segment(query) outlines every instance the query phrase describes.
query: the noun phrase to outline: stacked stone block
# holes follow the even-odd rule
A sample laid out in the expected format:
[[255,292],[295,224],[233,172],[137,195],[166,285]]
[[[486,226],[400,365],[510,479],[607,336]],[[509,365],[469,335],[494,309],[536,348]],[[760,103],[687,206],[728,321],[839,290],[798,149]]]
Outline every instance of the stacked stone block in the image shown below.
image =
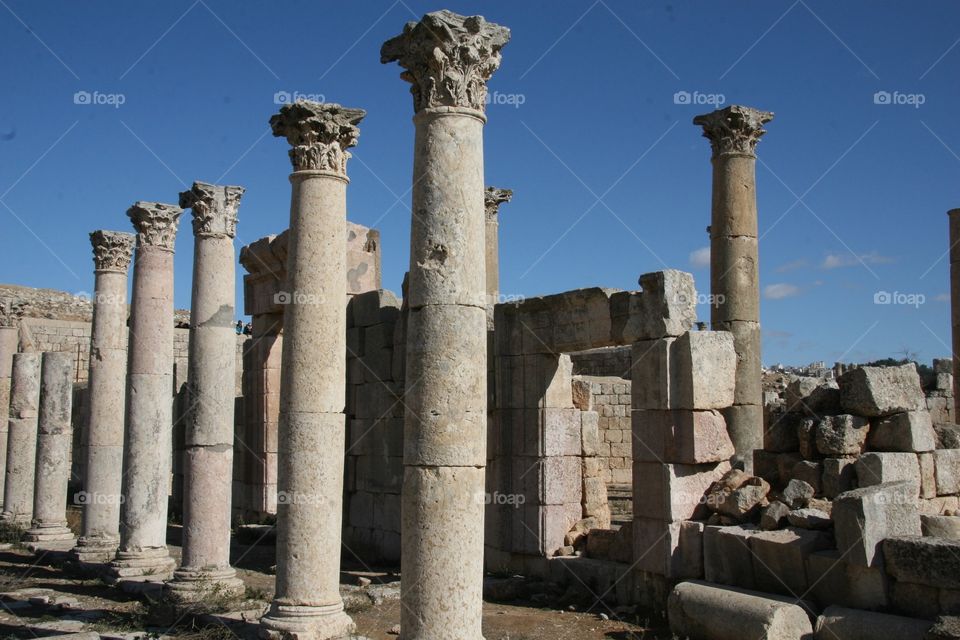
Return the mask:
[[601,478],[605,484],[628,484],[632,483],[631,406],[632,401],[630,380],[621,378],[611,377],[576,376],[574,380],[574,402],[581,410],[594,411],[597,415],[598,439],[596,456]]

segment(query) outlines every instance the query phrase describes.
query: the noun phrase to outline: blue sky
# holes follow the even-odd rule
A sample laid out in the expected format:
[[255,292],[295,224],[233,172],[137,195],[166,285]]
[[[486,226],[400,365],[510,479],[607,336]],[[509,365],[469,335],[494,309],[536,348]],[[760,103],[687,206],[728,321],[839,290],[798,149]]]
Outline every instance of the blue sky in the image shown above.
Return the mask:
[[[721,100],[776,112],[757,153],[764,362],[863,361],[910,349],[923,360],[950,353],[947,209],[960,206],[960,135],[955,112],[960,100],[960,5],[955,2],[773,1],[652,3],[615,0],[427,3],[410,0],[263,3],[192,0],[157,3],[1,0],[0,7],[0,67],[5,88],[0,113],[0,282],[80,292],[93,289],[88,231],[98,228],[129,230],[125,210],[137,199],[174,202],[194,179],[246,186],[238,230],[238,246],[286,228],[289,205],[287,144],[267,131],[276,92],[310,94],[368,111],[349,171],[349,219],[381,229],[385,287],[398,292],[408,259],[410,178],[412,167],[412,102],[397,66],[379,64],[379,45],[423,13],[445,7],[507,25],[514,35],[492,80],[485,145],[487,183],[516,190],[514,201],[501,208],[501,291],[506,295],[538,295],[589,286],[636,288],[638,274],[670,267],[693,271],[701,293],[709,290],[709,271],[702,261],[710,203],[710,146],[690,120]],[[189,307],[192,237],[186,212],[176,246],[176,305]],[[97,92],[104,104],[74,104],[77,91]],[[889,292],[890,304],[875,304],[878,292]]]

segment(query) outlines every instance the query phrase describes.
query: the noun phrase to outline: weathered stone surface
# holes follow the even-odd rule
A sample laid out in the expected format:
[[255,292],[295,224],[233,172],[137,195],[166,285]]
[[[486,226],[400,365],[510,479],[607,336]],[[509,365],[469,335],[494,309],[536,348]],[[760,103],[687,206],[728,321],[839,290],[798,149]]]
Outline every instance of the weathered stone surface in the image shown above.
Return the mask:
[[827,533],[790,527],[776,531],[766,531],[750,537],[750,548],[754,555],[753,568],[758,590],[798,597],[807,592],[809,585],[806,573],[806,559],[811,553],[832,547],[832,540]]
[[788,515],[791,511],[790,507],[778,500],[774,500],[768,506],[763,509],[760,521],[760,527],[764,530],[775,530],[780,528],[785,522]]
[[814,488],[808,483],[799,479],[791,479],[780,494],[780,500],[791,509],[796,509],[805,507],[815,494]]
[[937,497],[935,457],[933,452],[926,452],[917,454],[919,468],[920,480],[920,497],[926,499],[932,499]]
[[41,381],[41,353],[15,353],[12,358],[12,369],[9,414],[8,446],[5,473],[4,500],[2,517],[4,521],[23,527],[30,525],[34,503],[34,486],[37,436]]
[[858,416],[844,414],[835,416],[828,416],[822,419],[817,425],[816,442],[817,448],[820,453],[828,456],[855,455],[863,451],[869,429],[868,421]]
[[817,448],[817,436],[819,420],[812,418],[801,418],[797,424],[798,447],[800,454],[804,459],[811,460],[815,460],[820,459],[821,455]]
[[960,541],[960,516],[932,515],[921,514],[921,521],[922,535],[940,538],[947,540]]
[[920,522],[917,503],[916,487],[908,482],[901,481],[876,485],[839,494],[834,502],[832,515],[835,527],[835,535],[838,549],[845,554],[848,562],[864,566],[877,566],[881,564],[880,543],[886,538],[893,536],[920,535]]
[[934,427],[936,438],[936,448],[941,449],[956,449],[960,448],[960,425],[954,424],[935,424]]
[[610,310],[612,321],[612,336],[613,342],[630,344],[638,341],[678,336],[691,329],[696,321],[696,295],[692,274],[674,270],[665,270],[641,275],[639,281],[642,292],[617,292],[610,296]]
[[839,413],[839,387],[835,381],[812,377],[800,376],[788,384],[784,393],[786,411],[798,413],[813,417],[817,417],[827,414]]
[[671,395],[671,404],[676,408],[692,410],[722,409],[733,404],[735,381],[734,373],[737,359],[732,336],[726,332],[699,331],[683,333],[671,346],[670,369],[671,385],[675,391]]
[[812,553],[807,560],[807,572],[814,600],[821,606],[838,605],[860,609],[876,610],[886,607],[888,603],[887,588],[887,577],[882,568],[865,567],[855,564],[847,563],[839,551],[831,549]]
[[832,525],[830,515],[822,510],[810,508],[805,508],[792,511],[788,514],[787,518],[791,525],[799,528],[817,530],[829,529]]
[[926,408],[922,389],[915,365],[911,363],[893,367],[860,367],[847,372],[838,379],[840,389],[841,405],[844,411],[861,416],[876,417],[911,411],[920,411]]
[[955,640],[960,637],[960,617],[954,616],[939,616],[922,640]]
[[697,465],[665,464],[641,462],[634,462],[633,480],[634,484],[634,516],[673,522],[705,516],[709,513],[706,496],[708,489],[730,469],[730,465],[726,462]]
[[769,483],[761,478],[753,477],[738,469],[733,469],[726,474],[711,487],[707,495],[707,504],[712,510],[737,521],[741,521],[751,516],[761,505],[770,489]]
[[816,619],[816,640],[924,640],[926,631],[931,627],[931,621],[834,606],[830,606]]
[[763,438],[763,449],[770,452],[790,452],[799,450],[798,427],[803,418],[799,413],[770,413],[769,418],[765,426]]
[[914,535],[915,536],[890,536],[882,542],[886,571],[898,581],[925,585],[941,589],[960,589],[960,541]]
[[791,477],[805,482],[811,486],[814,490],[814,495],[822,495],[822,483],[823,467],[822,463],[806,460],[796,464],[791,471]]
[[943,449],[934,451],[934,462],[935,466],[937,495],[954,495],[960,493],[960,449]]
[[812,627],[805,611],[799,606],[785,598],[773,598],[769,595],[696,581],[679,583],[672,591],[668,600],[668,613],[671,631],[679,637],[688,638],[708,638],[712,640],[740,640],[744,638],[764,638],[768,640],[793,640],[812,637]]
[[727,432],[724,417],[717,411],[651,410],[633,412],[633,459],[639,461],[654,461],[696,464],[728,460],[735,452]]
[[899,481],[906,481],[915,486],[918,496],[921,482],[919,464],[916,454],[888,452],[878,453],[872,452],[863,455],[856,461],[856,468],[859,486],[866,487],[884,483]]
[[822,463],[823,468],[822,489],[825,497],[832,499],[844,492],[854,488],[856,477],[855,465],[856,459],[851,457],[843,458],[825,458]]
[[877,420],[875,424],[871,426],[868,441],[871,448],[878,451],[914,452],[924,452],[933,450],[935,446],[935,437],[929,411],[921,410],[894,414]]
[[704,527],[703,547],[704,575],[708,581],[750,589],[755,588],[755,581],[752,566],[752,555],[749,544],[749,538],[761,531],[753,525],[740,525],[738,526],[708,526]]

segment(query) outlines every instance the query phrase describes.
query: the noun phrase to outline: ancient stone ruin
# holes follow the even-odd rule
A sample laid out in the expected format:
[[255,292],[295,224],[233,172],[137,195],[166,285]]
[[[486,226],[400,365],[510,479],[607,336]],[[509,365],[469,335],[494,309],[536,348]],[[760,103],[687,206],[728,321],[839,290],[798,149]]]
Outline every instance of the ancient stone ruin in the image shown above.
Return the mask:
[[[761,368],[758,224],[755,169],[757,146],[774,114],[737,104],[694,118],[713,150],[709,329],[696,318],[697,292],[692,275],[671,269],[639,275],[637,290],[587,288],[513,301],[499,301],[499,224],[514,192],[484,184],[483,138],[487,85],[497,70],[511,31],[484,18],[437,11],[407,25],[381,48],[382,63],[398,63],[413,95],[411,262],[401,293],[382,289],[379,232],[347,221],[348,166],[366,111],[332,103],[292,102],[268,119],[273,135],[285,139],[292,168],[289,228],[239,248],[234,244],[244,188],[196,181],[172,203],[137,201],[127,211],[133,232],[93,230],[94,292],[90,299],[4,285],[0,335],[0,455],[4,526],[19,562],[53,564],[52,572],[77,581],[76,597],[64,600],[47,589],[12,589],[0,596],[6,610],[85,611],[84,590],[129,595],[174,613],[165,631],[145,617],[139,624],[152,633],[177,635],[176,626],[218,624],[243,637],[314,639],[367,637],[369,607],[394,602],[391,632],[406,640],[479,640],[487,627],[485,603],[517,601],[549,610],[555,621],[578,609],[624,621],[623,637],[819,639],[960,638],[960,439],[957,358],[935,361],[932,376],[921,377],[915,365],[850,368],[835,378],[793,377],[771,384]],[[184,209],[191,209],[194,240],[191,309],[176,312],[172,298],[175,243]],[[235,263],[245,270],[242,312],[252,317],[249,335],[235,330]],[[117,634],[78,615],[37,629]],[[960,209],[950,211],[951,263],[960,262]],[[953,296],[954,351],[960,348],[960,295]],[[250,569],[249,554],[266,558],[260,570]]]

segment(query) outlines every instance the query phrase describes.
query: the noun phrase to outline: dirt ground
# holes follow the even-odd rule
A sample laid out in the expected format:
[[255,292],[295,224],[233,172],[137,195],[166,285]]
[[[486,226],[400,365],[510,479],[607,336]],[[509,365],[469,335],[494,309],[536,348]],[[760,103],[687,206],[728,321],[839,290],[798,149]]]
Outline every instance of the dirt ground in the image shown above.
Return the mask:
[[[274,546],[266,541],[241,543],[235,540],[231,550],[232,559],[247,587],[245,598],[213,605],[224,610],[220,613],[209,613],[173,611],[150,595],[130,595],[95,578],[72,577],[62,570],[59,560],[50,556],[37,558],[16,544],[0,550],[0,638],[33,638],[67,633],[96,632],[101,638],[127,640],[145,636],[223,640],[256,638],[258,618],[267,607],[274,589]],[[602,604],[592,611],[580,611],[576,605],[548,601],[549,595],[541,593],[530,601],[484,602],[483,631],[487,640],[633,640],[670,640],[670,633],[661,625],[647,626],[642,613],[614,611]],[[395,640],[400,620],[399,574],[390,568],[347,566],[341,576],[342,591],[348,612],[357,624],[357,634],[375,640]],[[171,553],[179,558],[180,547],[170,544]],[[172,529],[170,542],[176,542],[176,531]]]

